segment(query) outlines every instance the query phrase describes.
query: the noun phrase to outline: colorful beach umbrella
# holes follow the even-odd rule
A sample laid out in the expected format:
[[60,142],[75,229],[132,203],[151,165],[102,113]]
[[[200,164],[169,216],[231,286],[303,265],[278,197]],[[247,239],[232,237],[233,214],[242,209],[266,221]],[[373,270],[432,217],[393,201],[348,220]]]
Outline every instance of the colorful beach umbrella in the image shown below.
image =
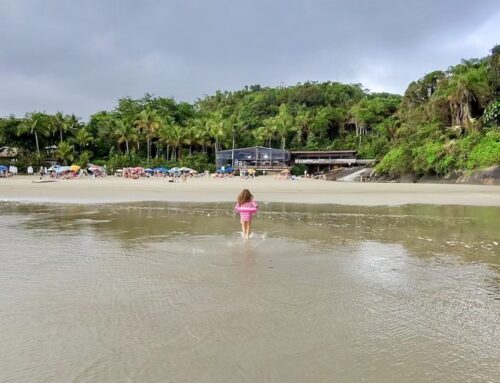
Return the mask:
[[77,172],[82,168],[78,165],[74,164],[70,166],[70,170],[74,172]]

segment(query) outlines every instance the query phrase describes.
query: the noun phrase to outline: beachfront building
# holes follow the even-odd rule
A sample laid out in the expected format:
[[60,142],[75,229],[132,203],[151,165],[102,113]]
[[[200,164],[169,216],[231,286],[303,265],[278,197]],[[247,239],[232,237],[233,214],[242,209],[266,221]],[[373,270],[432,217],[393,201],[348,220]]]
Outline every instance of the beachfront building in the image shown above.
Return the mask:
[[233,167],[234,169],[251,168],[258,170],[267,170],[265,171],[281,170],[290,166],[291,155],[289,151],[259,146],[254,147],[229,149],[216,152],[216,164],[217,168],[229,166]]
[[309,174],[313,174],[323,172],[330,172],[339,168],[365,166],[369,166],[374,164],[376,160],[368,159],[357,159],[357,150],[319,151],[290,151],[258,146],[254,147],[233,149],[218,151],[216,154],[216,162],[217,168],[226,167],[231,167],[235,169],[246,168],[252,168],[257,170],[276,171],[287,169],[296,164],[301,164],[305,166]]
[[367,166],[375,164],[375,160],[369,159],[357,159],[357,150],[342,150],[338,151],[291,151],[291,157],[294,164],[301,164],[306,166],[307,171],[311,174],[322,172],[329,172],[337,168],[356,166]]

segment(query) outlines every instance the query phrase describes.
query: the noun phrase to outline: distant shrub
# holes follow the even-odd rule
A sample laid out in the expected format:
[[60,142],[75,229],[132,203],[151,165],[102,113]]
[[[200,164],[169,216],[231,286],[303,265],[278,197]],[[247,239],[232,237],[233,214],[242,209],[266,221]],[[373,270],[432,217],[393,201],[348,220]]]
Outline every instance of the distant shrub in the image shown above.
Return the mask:
[[407,173],[411,172],[411,161],[412,163],[411,151],[408,147],[402,146],[398,146],[398,147],[391,149],[382,159],[375,169],[377,173],[383,174],[387,174],[393,176],[400,176]]
[[303,164],[295,164],[291,169],[291,174],[296,175],[294,176],[299,176],[304,175],[305,169],[306,171],[306,166]]
[[495,131],[488,132],[472,149],[468,157],[466,166],[468,169],[472,169],[491,166],[494,165],[500,165],[500,131],[494,130]]

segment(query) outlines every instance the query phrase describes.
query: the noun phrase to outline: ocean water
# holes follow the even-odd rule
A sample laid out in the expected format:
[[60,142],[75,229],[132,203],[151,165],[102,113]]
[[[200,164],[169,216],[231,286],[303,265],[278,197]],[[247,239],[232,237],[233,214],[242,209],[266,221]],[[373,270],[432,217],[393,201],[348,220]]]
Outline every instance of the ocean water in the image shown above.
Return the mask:
[[499,382],[500,378],[500,208],[446,206],[359,207],[281,204],[263,204],[252,225],[253,235],[249,241],[241,240],[239,222],[230,204],[181,204],[147,203],[106,205],[48,205],[0,203],[0,382],[392,382]]

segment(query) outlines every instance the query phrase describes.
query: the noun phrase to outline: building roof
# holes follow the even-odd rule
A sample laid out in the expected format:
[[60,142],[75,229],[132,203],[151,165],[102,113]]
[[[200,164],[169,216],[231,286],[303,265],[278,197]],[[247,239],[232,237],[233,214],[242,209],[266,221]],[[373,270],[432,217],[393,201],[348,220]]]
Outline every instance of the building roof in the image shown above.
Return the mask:
[[333,151],[291,151],[292,155],[325,155],[344,154],[356,154],[358,150],[335,150]]
[[[238,148],[234,148],[235,153],[237,151],[251,150],[255,151],[257,149],[278,151],[282,152],[283,151],[282,149],[266,147],[262,146],[253,146],[255,147]],[[228,149],[224,150],[221,150],[217,153],[231,152],[234,150],[232,149]],[[284,152],[289,152],[286,150],[284,150]]]

